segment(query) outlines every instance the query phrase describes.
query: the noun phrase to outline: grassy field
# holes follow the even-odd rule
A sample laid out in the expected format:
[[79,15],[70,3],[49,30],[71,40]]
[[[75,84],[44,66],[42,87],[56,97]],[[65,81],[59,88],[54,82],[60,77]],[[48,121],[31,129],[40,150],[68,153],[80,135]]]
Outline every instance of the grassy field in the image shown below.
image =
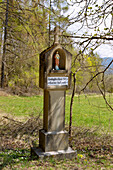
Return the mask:
[[[97,95],[82,95],[80,96],[75,96],[74,100],[73,109],[73,127],[72,148],[77,151],[76,157],[71,160],[55,160],[54,158],[47,160],[34,160],[30,159],[30,148],[31,144],[29,143],[32,138],[35,137],[35,140],[38,139],[38,132],[35,134],[28,133],[35,124],[37,120],[36,120],[31,117],[37,117],[39,114],[42,122],[43,115],[43,96],[22,97],[16,96],[0,96],[0,143],[0,169],[15,169],[13,170],[20,169],[46,169],[50,170],[59,169],[57,170],[63,169],[67,170],[71,169],[75,169],[79,170],[84,169],[113,169],[113,141],[112,137],[113,131],[113,112],[106,106],[105,102],[102,97],[103,96]],[[69,120],[69,114],[70,102],[71,96],[66,95],[66,108],[65,106],[66,111],[66,126],[68,126]],[[109,102],[113,107],[113,95],[108,95],[107,98]],[[17,129],[18,135],[24,134],[21,138],[18,136],[14,137],[13,134]],[[12,119],[7,120],[1,116],[6,116]],[[91,130],[97,129],[96,133]],[[18,121],[13,121],[13,119]]]
[[10,96],[0,96],[0,112],[11,113],[9,114],[17,117],[25,116],[24,117],[28,116],[33,115],[35,116],[41,112],[42,112],[43,106],[43,97],[41,96],[30,97],[26,97]]
[[[98,95],[80,95],[82,96],[75,97],[73,107],[73,125],[76,126],[81,126],[81,125],[85,127],[98,127],[105,131],[113,132],[113,111],[112,111],[107,107],[105,102],[102,96]],[[67,97],[66,115],[66,121],[69,120],[69,115],[68,113],[70,100],[70,96]],[[113,98],[112,94],[110,97],[108,94],[107,98],[112,106],[113,106]]]
[[[106,105],[104,100],[102,96],[98,95],[90,95],[84,96],[86,95],[82,95],[80,96],[75,96],[73,107],[73,126],[77,126],[92,127],[98,127],[105,131],[113,132],[113,113]],[[24,119],[32,115],[36,117],[39,113],[41,116],[42,119],[43,111],[43,96],[24,97],[12,96],[0,96],[0,112],[8,113],[13,116],[20,117],[24,117]],[[69,116],[70,102],[71,96],[66,96],[66,108],[65,106],[66,112],[65,121],[67,125],[69,122]],[[107,97],[112,106],[113,106],[113,95],[109,96],[109,94]]]

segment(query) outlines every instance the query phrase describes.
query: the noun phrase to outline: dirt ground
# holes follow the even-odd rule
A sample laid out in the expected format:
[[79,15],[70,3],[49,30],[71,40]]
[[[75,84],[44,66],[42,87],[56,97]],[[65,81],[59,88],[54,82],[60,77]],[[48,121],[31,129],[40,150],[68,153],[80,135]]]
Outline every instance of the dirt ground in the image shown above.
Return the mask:
[[11,94],[6,91],[8,90],[4,90],[0,88],[0,96],[9,96]]

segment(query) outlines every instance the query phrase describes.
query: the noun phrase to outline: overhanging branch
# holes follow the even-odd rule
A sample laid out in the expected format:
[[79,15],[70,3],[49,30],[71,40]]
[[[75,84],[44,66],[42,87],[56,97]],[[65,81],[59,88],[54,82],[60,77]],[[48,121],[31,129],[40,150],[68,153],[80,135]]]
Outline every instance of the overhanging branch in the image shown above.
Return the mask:
[[84,91],[91,81],[96,78],[99,74],[104,74],[111,65],[113,63],[113,59],[104,70],[99,72],[92,77],[86,84],[85,87],[80,91]]
[[67,37],[71,38],[75,38],[86,39],[91,40],[96,39],[109,40],[113,40],[113,37],[99,36],[80,36],[66,35],[61,35],[63,36],[69,38]]

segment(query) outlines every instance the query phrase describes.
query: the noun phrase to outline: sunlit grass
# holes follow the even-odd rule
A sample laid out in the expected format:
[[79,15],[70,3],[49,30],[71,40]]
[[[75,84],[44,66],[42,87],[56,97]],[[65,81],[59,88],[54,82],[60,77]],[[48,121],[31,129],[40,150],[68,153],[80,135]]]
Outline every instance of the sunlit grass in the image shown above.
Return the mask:
[[28,116],[33,115],[35,116],[42,112],[43,105],[43,101],[41,100],[43,100],[42,96],[25,97],[12,96],[0,96],[0,111],[3,112],[10,113],[11,115],[18,116]]
[[[97,126],[101,128],[105,129],[109,131],[113,131],[113,111],[110,110],[106,105],[105,101],[101,95],[90,95],[84,96],[86,95],[82,95],[80,96],[76,96],[74,100],[73,107],[73,125],[76,126],[92,127],[96,127]],[[66,121],[69,121],[69,114],[67,113],[69,109],[70,100],[71,96],[69,96],[67,97],[66,112]],[[108,100],[109,100],[113,101],[113,100],[113,96],[107,96]],[[111,103],[113,107],[113,102],[112,103]]]
[[[83,95],[79,96],[75,96],[73,106],[73,125],[76,126],[93,127],[97,127],[97,126],[104,130],[113,131],[113,112],[107,107],[105,102],[102,96],[100,95],[90,95],[84,96],[86,95]],[[19,117],[23,116],[27,117],[31,115],[37,116],[39,114],[43,115],[43,96],[22,97],[15,96],[0,96],[0,112],[3,112],[8,113],[14,116]],[[66,124],[70,123],[69,122],[70,108],[70,104],[71,96],[66,96],[66,105],[65,110],[66,114],[65,119]],[[107,96],[108,101],[113,105],[113,95],[109,96],[111,97]]]

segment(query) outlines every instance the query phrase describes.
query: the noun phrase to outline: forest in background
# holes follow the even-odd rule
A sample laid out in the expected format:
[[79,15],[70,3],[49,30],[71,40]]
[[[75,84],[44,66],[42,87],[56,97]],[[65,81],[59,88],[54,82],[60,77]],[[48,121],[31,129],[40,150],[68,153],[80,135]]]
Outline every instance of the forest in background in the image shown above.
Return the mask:
[[[112,74],[108,74],[104,76],[105,80],[104,83],[97,83],[103,78],[102,74],[98,74],[105,68],[102,65],[102,59],[94,52],[94,48],[87,46],[91,43],[91,39],[88,45],[82,49],[81,46],[83,43],[82,41],[79,49],[74,42],[73,37],[67,29],[71,23],[74,19],[74,17],[70,19],[70,15],[68,13],[70,5],[68,1],[60,0],[59,1],[53,0],[48,1],[46,0],[29,0],[31,1],[23,0],[0,0],[0,66],[1,88],[8,89],[15,94],[21,95],[27,93],[34,94],[38,94],[40,90],[39,87],[39,55],[43,50],[47,48],[53,44],[53,31],[55,26],[58,25],[60,28],[61,33],[60,40],[60,44],[65,48],[73,54],[72,63],[72,75],[76,74],[76,92],[79,92],[84,89],[84,91],[89,93],[93,92],[100,93],[100,88],[104,89],[106,83],[106,92],[113,92],[112,84],[113,80]],[[83,49],[87,49],[91,52],[87,53],[83,53],[86,51]],[[97,38],[97,33],[93,37]],[[87,8],[91,11],[92,7]],[[105,31],[109,29],[106,27]],[[100,44],[97,41],[96,44]],[[83,88],[87,85],[87,88]],[[83,14],[81,12],[79,15]],[[74,3],[78,3],[77,1]],[[82,38],[82,36],[78,38]],[[111,82],[108,84],[107,82]],[[78,20],[79,23],[79,17]],[[73,88],[73,82],[72,85]]]

